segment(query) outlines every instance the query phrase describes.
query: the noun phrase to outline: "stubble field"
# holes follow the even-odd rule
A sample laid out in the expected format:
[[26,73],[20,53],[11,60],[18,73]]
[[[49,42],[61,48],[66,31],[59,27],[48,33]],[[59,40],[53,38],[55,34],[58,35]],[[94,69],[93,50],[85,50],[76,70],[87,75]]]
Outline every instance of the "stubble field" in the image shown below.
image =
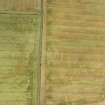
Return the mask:
[[25,13],[30,12],[35,13],[36,11],[35,10],[37,9],[37,5],[39,0],[0,0],[0,11],[5,12],[10,12],[8,13],[12,12],[16,12],[14,13],[19,12],[19,13],[22,12],[27,12]]
[[46,44],[47,50],[46,49],[47,56],[46,71],[46,105],[104,105],[105,103],[105,16],[104,12],[105,8],[104,9],[105,2],[102,0],[98,1],[94,0],[48,0],[47,3],[47,30],[46,28],[47,34]]

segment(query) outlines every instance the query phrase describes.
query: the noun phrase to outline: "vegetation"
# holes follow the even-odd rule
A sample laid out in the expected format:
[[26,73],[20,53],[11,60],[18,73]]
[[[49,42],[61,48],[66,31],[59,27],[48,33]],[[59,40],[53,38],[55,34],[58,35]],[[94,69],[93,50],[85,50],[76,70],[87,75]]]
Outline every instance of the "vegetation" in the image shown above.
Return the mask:
[[37,92],[40,90],[37,90],[38,84],[39,66],[39,39],[40,35],[39,34],[40,30],[39,25],[39,16],[33,15],[27,15],[5,14],[0,14],[0,104],[3,105],[38,105],[38,97],[39,93]]

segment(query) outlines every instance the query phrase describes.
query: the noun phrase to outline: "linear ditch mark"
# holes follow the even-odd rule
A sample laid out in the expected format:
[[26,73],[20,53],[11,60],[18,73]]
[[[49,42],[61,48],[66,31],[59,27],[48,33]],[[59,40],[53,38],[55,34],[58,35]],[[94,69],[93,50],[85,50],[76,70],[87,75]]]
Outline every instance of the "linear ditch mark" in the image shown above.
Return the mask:
[[17,12],[13,11],[15,12],[11,11],[0,11],[0,14],[4,14],[15,15],[39,15],[40,13],[39,9],[38,11],[37,9],[36,12]]
[[42,1],[41,5],[42,3],[42,36],[41,49],[42,49],[41,52],[41,79],[40,92],[40,105],[45,105],[45,84],[46,86],[45,79],[46,75],[45,74],[45,70],[46,56],[46,15],[47,17],[46,9],[46,5],[47,1],[45,0],[40,0]]

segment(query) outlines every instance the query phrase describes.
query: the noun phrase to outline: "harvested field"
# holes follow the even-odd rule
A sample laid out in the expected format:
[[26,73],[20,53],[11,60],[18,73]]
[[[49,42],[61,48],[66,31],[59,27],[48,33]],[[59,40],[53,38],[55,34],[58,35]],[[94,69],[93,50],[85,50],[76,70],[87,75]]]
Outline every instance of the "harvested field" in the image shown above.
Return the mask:
[[35,12],[33,13],[38,12],[35,10],[39,7],[37,7],[38,5],[38,1],[36,0],[0,0],[0,12]]
[[105,1],[103,0],[70,0],[48,0],[47,3],[47,26],[46,33],[47,31],[46,45],[47,49],[46,50],[46,56],[47,60],[46,65],[46,96],[45,100],[46,104],[44,105],[105,105],[105,12],[104,14],[105,8]]
[[39,84],[38,80],[40,73],[39,75],[40,69],[39,65],[40,59],[39,51],[39,47],[40,27],[40,16],[36,15],[21,15],[11,14],[13,15],[5,14],[0,14],[0,105],[39,105],[39,92],[38,88]]

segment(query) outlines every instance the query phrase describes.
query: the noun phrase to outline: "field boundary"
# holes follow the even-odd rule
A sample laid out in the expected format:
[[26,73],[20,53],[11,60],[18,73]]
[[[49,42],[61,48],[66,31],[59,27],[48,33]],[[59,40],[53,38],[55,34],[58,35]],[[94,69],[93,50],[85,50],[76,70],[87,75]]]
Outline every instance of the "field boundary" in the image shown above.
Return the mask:
[[40,11],[38,10],[34,11],[36,12],[22,12],[10,11],[0,11],[0,14],[11,14],[24,15],[39,15]]
[[45,79],[46,75],[45,72],[46,58],[46,14],[47,16],[46,9],[46,4],[47,0],[41,0],[42,2],[42,48],[41,61],[41,80],[40,93],[40,105],[45,105],[45,95],[46,97],[45,92],[46,88],[45,87]]

